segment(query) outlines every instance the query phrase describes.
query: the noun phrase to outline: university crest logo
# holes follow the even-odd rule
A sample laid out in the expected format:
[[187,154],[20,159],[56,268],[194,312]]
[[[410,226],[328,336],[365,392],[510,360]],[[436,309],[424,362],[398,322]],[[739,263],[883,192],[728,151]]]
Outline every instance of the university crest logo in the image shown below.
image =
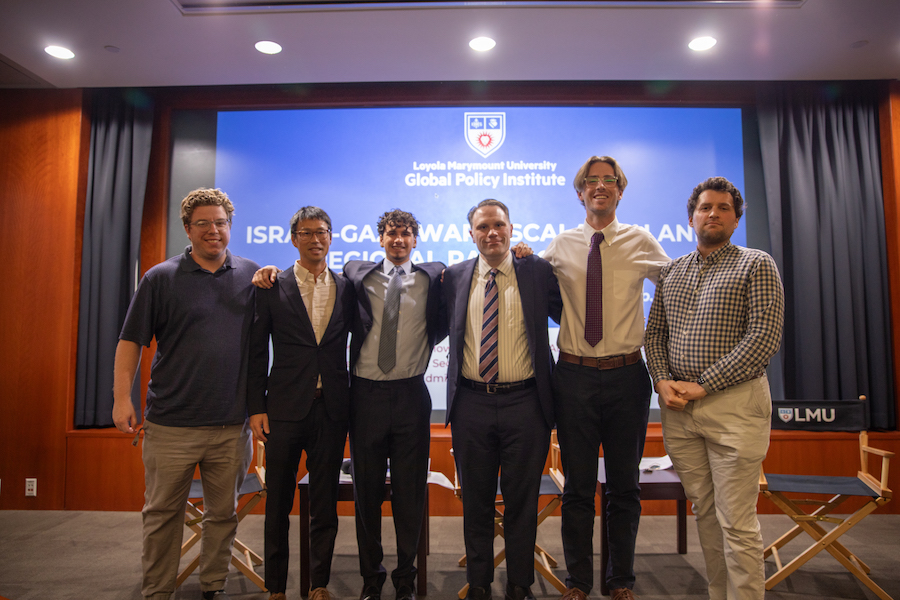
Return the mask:
[[793,418],[793,408],[778,408],[778,415],[781,420],[786,423],[790,422]]
[[464,116],[465,122],[465,136],[468,146],[484,157],[489,156],[503,145],[505,137],[505,112],[466,112]]

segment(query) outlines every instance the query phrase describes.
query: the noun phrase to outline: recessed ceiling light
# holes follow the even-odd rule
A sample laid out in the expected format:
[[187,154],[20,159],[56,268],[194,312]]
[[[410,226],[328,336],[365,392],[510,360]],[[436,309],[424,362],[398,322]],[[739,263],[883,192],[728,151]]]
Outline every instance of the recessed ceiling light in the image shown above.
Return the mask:
[[692,40],[689,44],[689,48],[695,51],[705,51],[710,49],[716,45],[717,41],[715,38],[707,36],[703,37],[699,37]]
[[478,37],[473,39],[469,42],[469,46],[474,50],[481,52],[488,51],[495,47],[496,43],[494,40],[488,37]]
[[280,53],[282,50],[282,46],[275,42],[271,41],[260,41],[255,44],[255,47],[259,52],[272,55]]
[[54,46],[50,45],[52,46],[48,46],[44,49],[46,53],[56,58],[65,59],[71,59],[75,57],[74,53],[70,50],[66,48],[58,46]]

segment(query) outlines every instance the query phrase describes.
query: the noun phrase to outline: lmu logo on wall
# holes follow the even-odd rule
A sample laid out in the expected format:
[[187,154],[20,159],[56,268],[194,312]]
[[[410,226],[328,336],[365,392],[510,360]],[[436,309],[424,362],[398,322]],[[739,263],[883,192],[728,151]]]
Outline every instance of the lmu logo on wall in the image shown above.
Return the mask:
[[465,135],[468,146],[483,156],[487,157],[502,146],[505,138],[505,112],[465,112]]

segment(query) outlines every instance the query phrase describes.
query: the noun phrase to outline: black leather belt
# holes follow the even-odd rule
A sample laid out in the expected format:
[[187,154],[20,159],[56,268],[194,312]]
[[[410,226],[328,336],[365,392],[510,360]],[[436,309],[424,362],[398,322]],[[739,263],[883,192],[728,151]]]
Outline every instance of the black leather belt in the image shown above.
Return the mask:
[[536,386],[536,379],[532,378],[517,382],[503,383],[484,383],[462,378],[460,384],[473,390],[489,394],[507,394],[513,392],[530,388]]
[[593,368],[600,370],[607,370],[635,364],[641,360],[641,351],[637,350],[629,354],[606,357],[581,357],[560,351],[559,356],[559,360]]

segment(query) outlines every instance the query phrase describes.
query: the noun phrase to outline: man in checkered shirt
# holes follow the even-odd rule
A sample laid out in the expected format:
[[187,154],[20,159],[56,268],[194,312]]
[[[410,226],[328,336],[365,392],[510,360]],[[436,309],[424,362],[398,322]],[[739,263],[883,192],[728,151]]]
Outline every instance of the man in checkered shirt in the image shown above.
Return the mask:
[[661,270],[644,340],[649,370],[660,399],[665,445],[695,512],[707,569],[709,599],[761,600],[764,596],[763,546],[756,511],[759,469],[768,449],[772,398],[764,369],[781,344],[784,315],[784,290],[773,258],[763,251],[731,245],[730,239],[744,213],[741,193],[725,178],[713,177],[696,186],[688,202],[689,223],[699,239],[696,251],[674,260]]

